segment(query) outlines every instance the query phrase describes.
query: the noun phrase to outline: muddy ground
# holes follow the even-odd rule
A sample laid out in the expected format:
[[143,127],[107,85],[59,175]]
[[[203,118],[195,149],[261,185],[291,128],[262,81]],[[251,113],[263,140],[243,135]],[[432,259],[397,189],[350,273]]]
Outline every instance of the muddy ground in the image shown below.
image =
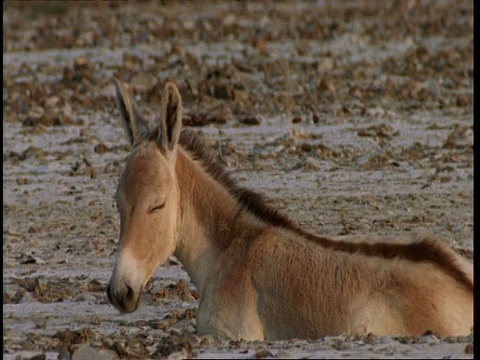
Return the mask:
[[166,77],[177,80],[185,103],[184,123],[195,128],[226,163],[240,183],[268,196],[269,202],[309,230],[329,234],[389,234],[397,232],[426,230],[436,234],[471,259],[473,250],[473,1],[315,1],[129,2],[83,4],[67,3],[8,2],[4,4],[3,105],[4,122],[3,169],[3,335],[4,359],[89,358],[89,351],[106,358],[217,357],[362,357],[367,358],[430,357],[473,357],[473,336],[443,338],[431,335],[416,337],[332,337],[316,340],[204,343],[195,334],[195,310],[199,295],[175,258],[159,269],[145,291],[140,309],[131,315],[120,315],[107,301],[105,290],[113,266],[120,223],[113,198],[118,177],[129,149],[119,122],[111,79],[114,75],[131,84],[148,121],[155,123],[159,108],[160,91]]

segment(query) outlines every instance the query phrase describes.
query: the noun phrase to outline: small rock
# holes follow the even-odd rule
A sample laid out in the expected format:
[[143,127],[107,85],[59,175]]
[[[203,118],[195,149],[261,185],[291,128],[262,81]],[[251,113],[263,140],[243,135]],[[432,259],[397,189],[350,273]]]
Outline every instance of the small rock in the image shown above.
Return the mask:
[[187,20],[183,22],[183,26],[185,30],[192,31],[195,27],[195,22]]
[[69,351],[68,352],[68,347],[64,344],[60,347],[58,355],[57,360],[71,360],[71,355]]
[[45,112],[44,108],[40,106],[33,106],[31,110],[29,111],[28,116],[33,119],[36,120],[40,119],[43,115],[44,117]]
[[368,333],[365,341],[368,344],[375,344],[377,342],[378,338],[377,336],[372,333]]
[[225,100],[234,100],[235,98],[235,92],[232,86],[230,85],[223,84],[219,84],[214,86],[213,91],[213,96],[218,99]]
[[381,344],[390,344],[395,342],[391,337],[387,336],[382,336],[378,337],[378,342]]
[[334,59],[332,58],[325,58],[319,62],[317,69],[318,72],[325,72],[330,71],[333,69],[334,65]]
[[20,177],[16,179],[17,184],[20,185],[27,185],[31,183],[31,180],[27,178],[24,178]]
[[272,356],[272,354],[266,349],[265,348],[258,350],[254,355],[256,359],[267,358],[268,356]]
[[79,57],[74,60],[74,65],[77,67],[81,67],[87,65],[88,61],[86,57]]
[[372,117],[383,117],[385,114],[385,110],[381,108],[375,107],[377,108],[370,108],[366,110],[366,115]]
[[431,345],[438,344],[440,343],[440,341],[436,336],[432,334],[433,335],[429,335],[423,336],[423,341]]
[[38,354],[33,356],[29,358],[27,359],[29,360],[44,360],[46,359],[46,355],[44,354]]
[[72,360],[117,360],[119,359],[118,355],[114,351],[106,349],[100,348],[94,348],[88,345],[82,345],[73,353]]
[[305,160],[305,164],[307,167],[308,168],[314,170],[320,170],[321,168],[317,161],[313,158],[311,157],[307,157]]
[[267,43],[261,39],[256,39],[254,42],[254,46],[260,53],[260,54],[264,56],[268,54],[267,49]]
[[97,144],[94,148],[95,153],[99,154],[103,154],[109,151],[108,147],[105,144],[101,143],[99,144]]
[[333,95],[335,95],[336,91],[336,89],[333,83],[330,79],[326,78],[322,78],[319,82],[317,89],[318,92],[321,93],[329,93]]
[[260,124],[260,120],[256,117],[253,116],[251,117],[240,118],[239,121],[240,123],[248,125],[258,125]]
[[151,75],[144,73],[140,73],[136,75],[130,80],[130,86],[134,89],[138,91],[150,91],[154,86],[156,82],[155,77],[154,79]]
[[465,346],[465,354],[473,354],[474,352],[474,344],[472,343],[470,343]]
[[44,101],[44,105],[47,107],[52,108],[56,106],[60,99],[60,97],[58,96],[52,96],[50,97],[45,99]]
[[43,265],[47,263],[39,257],[35,257],[31,255],[26,255],[26,257],[20,261],[20,264],[36,264]]
[[233,25],[237,22],[237,18],[234,13],[230,13],[226,15],[223,21],[223,25],[228,27]]

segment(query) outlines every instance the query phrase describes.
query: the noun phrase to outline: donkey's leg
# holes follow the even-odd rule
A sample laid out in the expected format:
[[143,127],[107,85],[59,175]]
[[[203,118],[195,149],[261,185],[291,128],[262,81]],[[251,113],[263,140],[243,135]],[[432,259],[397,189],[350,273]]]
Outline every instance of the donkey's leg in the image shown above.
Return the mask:
[[[210,292],[210,295],[201,300],[197,314],[197,331],[200,336],[205,335],[210,335],[216,338],[238,340],[264,340],[264,331],[258,315],[256,305],[253,300],[248,291],[237,291],[233,294],[225,295],[224,288],[223,291],[218,291]],[[241,284],[237,284],[239,289],[246,289]]]

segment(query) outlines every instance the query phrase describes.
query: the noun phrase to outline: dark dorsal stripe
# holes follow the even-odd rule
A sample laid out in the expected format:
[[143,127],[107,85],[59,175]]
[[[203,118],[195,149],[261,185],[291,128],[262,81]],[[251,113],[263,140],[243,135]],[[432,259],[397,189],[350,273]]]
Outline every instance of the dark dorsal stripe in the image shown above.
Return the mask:
[[211,151],[206,147],[196,134],[187,128],[184,128],[181,133],[179,144],[201,163],[206,172],[210,174],[216,181],[224,185],[237,200],[243,209],[252,213],[263,221],[276,227],[281,227],[292,231],[325,248],[341,251],[391,259],[398,257],[414,262],[428,261],[444,269],[453,278],[473,291],[473,282],[457,263],[456,254],[442,242],[426,236],[420,237],[414,242],[406,244],[398,243],[375,243],[339,241],[313,234],[302,229],[285,216],[267,204],[263,196],[239,185],[225,169],[223,162]]
[[414,262],[420,262],[427,261],[435,264],[442,268],[453,278],[471,291],[473,291],[473,283],[469,276],[462,270],[458,263],[457,254],[445,244],[441,241],[425,235],[419,235],[415,241],[410,243],[373,243],[361,242],[355,243],[344,241],[337,241],[307,232],[302,229],[297,228],[297,232],[323,247],[345,252],[362,254],[368,256],[372,256],[381,257],[387,259],[392,259],[397,257]]

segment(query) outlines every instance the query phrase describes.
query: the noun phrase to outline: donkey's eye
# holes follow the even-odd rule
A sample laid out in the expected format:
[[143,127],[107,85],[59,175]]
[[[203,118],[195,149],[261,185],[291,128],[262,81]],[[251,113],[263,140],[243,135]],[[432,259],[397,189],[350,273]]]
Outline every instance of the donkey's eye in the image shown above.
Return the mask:
[[147,211],[150,213],[163,209],[165,205],[165,201],[164,203],[154,206],[153,206]]

